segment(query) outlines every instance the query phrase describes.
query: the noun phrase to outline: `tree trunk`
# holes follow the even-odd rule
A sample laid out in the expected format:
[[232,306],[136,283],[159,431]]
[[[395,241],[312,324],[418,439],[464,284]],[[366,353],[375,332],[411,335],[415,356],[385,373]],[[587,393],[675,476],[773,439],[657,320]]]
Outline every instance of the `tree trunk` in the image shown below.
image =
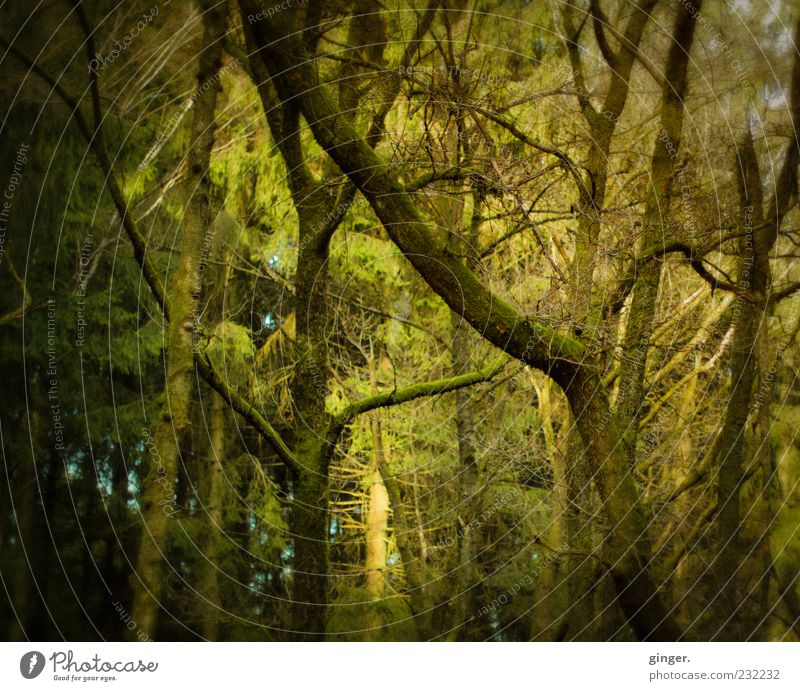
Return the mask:
[[[797,171],[800,160],[800,144],[795,140],[788,145],[783,165],[775,181],[773,194],[765,219],[763,206],[762,181],[749,127],[738,149],[735,164],[740,197],[741,227],[744,232],[740,247],[743,256],[737,286],[757,297],[757,302],[742,299],[735,306],[735,328],[731,352],[731,392],[721,433],[718,481],[718,511],[717,522],[720,551],[716,561],[716,573],[720,601],[724,609],[718,636],[726,640],[741,639],[749,633],[743,630],[737,613],[742,605],[739,589],[739,572],[742,560],[739,541],[741,525],[740,492],[749,468],[744,468],[745,430],[752,400],[757,345],[760,328],[766,328],[767,301],[772,289],[770,254],[778,236],[778,231],[791,199],[797,196]],[[800,56],[795,56],[791,84],[791,116],[795,132],[800,126]],[[800,19],[795,27],[795,41],[800,40]]]
[[[739,543],[741,523],[740,496],[744,469],[745,429],[749,416],[755,371],[757,327],[756,321],[763,322],[764,309],[741,298],[734,306],[734,328],[729,365],[731,376],[731,388],[720,438],[717,496],[718,511],[716,520],[720,550],[716,560],[715,584],[721,606],[719,636],[726,640],[743,640],[745,635],[738,612],[742,604],[739,591],[739,570],[742,564],[741,547]],[[769,265],[769,252],[772,244],[766,236],[763,229],[754,231],[754,227],[763,226],[763,202],[757,161],[749,130],[737,152],[737,162],[742,227],[747,235],[739,242],[742,253],[738,282],[739,289],[763,295],[767,295],[771,281]]]
[[[550,514],[547,541],[549,545],[575,544],[575,540],[568,537],[568,513],[572,508],[567,487],[568,445],[566,440],[571,426],[569,420],[563,423],[561,431],[557,436],[553,423],[556,404],[554,386],[551,380],[545,378],[540,386],[534,374],[530,372],[530,378],[536,389],[546,451],[551,461],[553,476],[553,485],[550,495]],[[535,608],[532,613],[530,635],[533,640],[555,641],[563,639],[572,616],[573,597],[567,597],[568,581],[561,578],[561,560],[555,560],[544,569],[537,581]],[[567,566],[565,570],[568,579],[574,570],[569,555],[565,560]]]
[[202,613],[201,634],[207,641],[215,641],[219,639],[219,620],[223,611],[219,589],[220,548],[221,536],[225,531],[223,504],[225,475],[223,464],[225,457],[225,429],[224,400],[215,392],[210,392],[209,416],[210,420],[210,435],[209,456],[205,465],[204,517],[208,525],[203,534],[203,554],[200,564],[201,574],[199,588],[200,595],[205,600],[199,605]]
[[[31,584],[36,582],[33,559],[37,555],[33,541],[35,533],[35,521],[37,505],[37,491],[38,480],[36,471],[35,448],[30,446],[30,456],[27,452],[19,458],[19,465],[13,485],[9,489],[13,503],[17,550],[18,569],[12,581],[10,599],[16,614],[8,623],[8,641],[19,641],[32,639],[29,623],[32,611]],[[43,428],[39,411],[47,407],[42,405],[32,406],[28,417],[29,425],[30,439],[42,443],[50,444],[45,435],[42,435]],[[34,375],[31,380],[32,387],[42,386],[38,377]],[[35,399],[41,399],[37,390]],[[18,488],[15,493],[12,488]]]
[[406,593],[416,629],[418,641],[429,640],[432,636],[432,607],[428,593],[427,573],[426,564],[421,554],[421,547],[415,537],[416,532],[407,517],[407,506],[404,502],[397,483],[390,473],[387,463],[381,470],[391,505],[392,532],[400,554],[406,578]]
[[[370,601],[367,628],[364,634],[365,641],[379,639],[384,622],[380,612],[380,605],[385,595],[386,587],[387,541],[389,506],[389,497],[379,469],[385,465],[381,424],[379,410],[371,411],[370,420],[373,442],[373,457],[370,465],[371,481],[368,496],[368,506],[366,528],[366,554],[365,558],[366,586]],[[374,378],[374,361],[370,360],[371,374],[373,378],[373,393],[376,393]]]
[[[478,585],[477,562],[477,550],[479,545],[480,527],[475,520],[480,505],[477,494],[479,483],[479,470],[474,432],[474,406],[469,388],[455,391],[455,417],[458,446],[459,470],[457,486],[459,490],[457,536],[456,544],[457,554],[456,563],[452,569],[448,569],[449,597],[443,629],[449,640],[472,640],[469,624],[478,608],[474,604]],[[472,370],[469,334],[465,332],[466,325],[455,314],[451,314],[453,375],[457,376]],[[463,248],[475,247],[474,236],[466,243],[462,243]],[[461,209],[459,204],[455,213],[460,213]]]
[[[685,111],[684,104],[688,83],[687,75],[689,58],[697,22],[687,6],[680,6],[667,59],[661,105],[660,123],[651,163],[651,181],[647,192],[640,251],[645,256],[656,251],[670,237],[665,221],[668,217],[670,206],[670,196],[675,176]],[[625,426],[624,433],[632,463],[635,462],[635,451],[643,399],[643,386],[649,345],[652,334],[661,275],[661,261],[657,258],[648,261],[638,272],[627,321],[623,346],[624,357],[620,367],[620,386],[616,406],[618,423]],[[694,7],[696,12],[700,9],[702,2],[698,0]]]
[[[291,621],[289,625],[292,640],[322,641],[325,636],[328,598],[329,558],[328,514],[327,506],[328,496],[328,477],[309,468],[296,476],[293,485],[293,498],[290,531],[293,540]],[[305,458],[313,457],[314,439],[300,445],[300,449],[311,451]]]
[[132,617],[147,636],[155,639],[158,614],[166,581],[170,523],[175,512],[175,482],[181,457],[181,444],[189,432],[194,370],[194,336],[199,320],[198,300],[201,290],[205,245],[211,246],[206,234],[211,231],[210,197],[211,185],[208,173],[216,126],[215,114],[222,57],[222,46],[227,27],[226,6],[204,2],[202,7],[203,35],[198,47],[199,63],[188,163],[186,190],[189,199],[180,233],[178,262],[170,277],[168,296],[170,315],[168,331],[165,401],[157,422],[147,476],[142,481],[140,504],[143,523],[143,531],[136,563]]
[[621,442],[622,435],[614,420],[595,374],[581,372],[567,389],[569,399],[585,449],[592,461],[591,467],[596,469],[594,478],[605,514],[610,524],[605,557],[609,563],[619,603],[633,632],[639,640],[664,641],[677,640],[681,634],[672,613],[662,602],[659,585],[654,582],[650,572],[651,547],[646,528],[648,521],[629,463],[627,454]]
[[[373,602],[380,602],[385,594],[386,580],[387,536],[389,503],[388,494],[376,463],[372,469],[372,483],[369,490],[366,541],[366,557],[365,561],[367,590]],[[380,616],[376,616],[373,622],[374,628],[380,628],[383,624]]]

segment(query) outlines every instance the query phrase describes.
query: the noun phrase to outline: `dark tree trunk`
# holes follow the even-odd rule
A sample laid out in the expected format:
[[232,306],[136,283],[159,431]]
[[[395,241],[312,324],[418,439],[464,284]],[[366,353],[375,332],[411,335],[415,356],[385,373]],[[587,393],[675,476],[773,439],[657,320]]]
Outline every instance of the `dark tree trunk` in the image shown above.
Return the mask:
[[216,108],[224,37],[227,30],[227,6],[203,2],[203,33],[198,52],[200,56],[189,153],[186,190],[189,199],[180,233],[178,262],[171,274],[168,294],[170,317],[168,328],[166,399],[156,423],[148,474],[142,481],[141,510],[144,525],[136,563],[132,617],[147,636],[155,637],[159,610],[163,597],[170,526],[174,512],[174,485],[182,459],[181,446],[190,431],[190,412],[195,371],[194,363],[195,335],[199,320],[199,299],[202,285],[204,240],[211,229],[209,164],[216,130]]

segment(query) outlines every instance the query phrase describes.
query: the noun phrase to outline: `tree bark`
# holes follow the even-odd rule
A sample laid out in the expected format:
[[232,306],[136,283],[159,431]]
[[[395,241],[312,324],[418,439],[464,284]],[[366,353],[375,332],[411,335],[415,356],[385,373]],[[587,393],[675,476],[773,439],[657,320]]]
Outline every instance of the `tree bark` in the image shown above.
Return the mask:
[[[686,5],[680,5],[666,64],[659,127],[651,163],[650,179],[645,206],[641,244],[644,254],[665,243],[670,234],[665,220],[669,217],[671,192],[675,176],[685,110],[684,104],[688,83],[688,63],[697,23]],[[624,357],[620,369],[620,382],[616,414],[621,425],[625,425],[625,437],[633,463],[643,398],[643,386],[648,350],[652,333],[661,276],[661,262],[656,260],[648,263],[641,271],[635,284],[625,331],[623,346]],[[702,5],[702,0],[694,3],[695,11],[699,11]]]
[[[608,162],[613,135],[626,104],[631,82],[631,73],[643,34],[657,0],[639,0],[633,9],[624,29],[624,38],[617,54],[603,51],[611,71],[611,78],[601,112],[591,104],[585,79],[581,49],[578,41],[583,25],[576,27],[571,4],[565,3],[561,8],[567,48],[580,107],[590,133],[589,147],[584,164],[585,174],[578,192],[576,244],[570,279],[572,321],[585,332],[597,329],[601,312],[591,313],[591,305],[594,288],[595,260],[601,229],[601,212],[604,205],[608,180]],[[595,32],[605,30],[592,5]]]
[[[730,364],[731,378],[731,392],[720,437],[718,485],[718,539],[720,547],[715,569],[720,601],[724,609],[717,637],[728,640],[740,640],[750,633],[743,630],[737,614],[742,605],[739,583],[742,561],[739,541],[741,529],[740,492],[750,469],[744,467],[745,432],[751,408],[759,331],[766,327],[767,304],[772,288],[770,253],[777,239],[782,220],[792,198],[797,196],[798,165],[800,161],[800,142],[795,138],[788,145],[782,167],[775,181],[775,189],[765,216],[763,206],[762,181],[749,127],[738,149],[735,163],[740,199],[741,227],[745,234],[740,243],[742,258],[737,287],[749,291],[761,300],[757,303],[739,299],[734,308],[735,322]],[[791,80],[790,111],[795,133],[800,125],[800,57],[796,55]],[[800,19],[795,28],[795,40],[800,40]]]
[[148,473],[142,480],[140,503],[143,523],[142,536],[136,562],[132,616],[141,631],[151,638],[156,638],[157,621],[166,579],[170,524],[174,510],[174,488],[181,457],[181,445],[191,428],[190,415],[194,375],[194,335],[199,322],[198,303],[202,281],[204,244],[209,242],[205,234],[211,230],[209,165],[216,127],[215,115],[222,58],[222,42],[227,30],[226,6],[204,3],[202,8],[203,36],[198,46],[199,62],[197,77],[198,88],[192,123],[186,188],[189,199],[180,233],[177,265],[170,276],[169,293],[170,319],[168,328],[165,400],[156,425]]
[[225,458],[225,412],[224,401],[218,393],[211,391],[209,404],[210,440],[208,457],[204,467],[205,472],[204,485],[204,510],[208,525],[203,534],[203,553],[199,567],[201,572],[199,587],[199,592],[204,601],[199,605],[202,613],[201,634],[208,641],[219,641],[219,620],[223,611],[219,587],[220,552],[221,534],[225,533],[224,492],[225,473],[223,465]]
[[[380,411],[376,409],[370,412],[370,422],[373,444],[373,452],[369,470],[371,483],[368,493],[368,505],[366,531],[366,554],[365,558],[366,586],[370,599],[367,629],[364,633],[365,640],[375,640],[380,638],[381,630],[384,624],[379,608],[386,590],[387,542],[389,507],[389,496],[381,475],[381,468],[386,466]],[[373,395],[378,394],[376,366],[372,353],[369,362],[371,389]]]

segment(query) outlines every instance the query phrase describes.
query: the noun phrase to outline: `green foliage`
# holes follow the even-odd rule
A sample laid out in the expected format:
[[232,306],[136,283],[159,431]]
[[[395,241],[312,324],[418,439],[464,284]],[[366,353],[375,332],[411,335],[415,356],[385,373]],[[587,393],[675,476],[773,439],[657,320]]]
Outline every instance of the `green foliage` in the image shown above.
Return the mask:
[[235,386],[242,386],[247,383],[255,354],[255,348],[251,334],[248,329],[232,321],[226,320],[216,325],[211,333],[206,352],[212,364],[217,371],[224,373],[226,381]]

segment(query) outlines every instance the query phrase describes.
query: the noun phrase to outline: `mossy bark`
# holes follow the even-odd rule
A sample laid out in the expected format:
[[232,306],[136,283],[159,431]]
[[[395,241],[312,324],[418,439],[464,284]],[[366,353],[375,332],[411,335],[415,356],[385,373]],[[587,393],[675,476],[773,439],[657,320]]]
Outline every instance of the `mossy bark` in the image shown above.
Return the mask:
[[319,230],[326,218],[318,210],[329,213],[333,203],[329,195],[318,188],[312,190],[293,191],[297,203],[302,194],[304,199],[298,204],[299,226],[299,246],[295,284],[296,290],[296,320],[295,361],[292,382],[294,453],[300,465],[294,472],[294,498],[289,524],[294,547],[291,620],[290,627],[298,638],[321,639],[326,628],[329,553],[328,520],[329,483],[328,468],[332,450],[328,443],[327,432],[330,420],[325,408],[329,380],[328,344],[329,340],[327,299],[328,281],[328,243],[319,244]]
[[654,581],[650,568],[651,547],[647,529],[648,517],[622,442],[622,432],[618,427],[596,374],[582,370],[566,388],[577,426],[587,453],[592,460],[594,479],[609,526],[605,557],[608,562],[620,605],[632,630],[639,640],[667,641],[679,639],[681,633],[669,608],[664,604],[660,584]]
[[[323,641],[326,632],[329,568],[328,503],[328,476],[308,465],[303,473],[296,475],[293,484],[293,500],[289,526],[293,547],[290,621],[288,625],[291,640]],[[319,454],[318,444],[312,437],[299,444],[297,450],[299,457],[309,459]]]
[[[723,611],[716,636],[724,640],[740,640],[750,633],[743,628],[739,612],[743,605],[740,589],[742,554],[740,542],[742,518],[740,507],[742,486],[758,456],[745,463],[746,433],[753,398],[758,342],[766,325],[772,282],[770,254],[777,239],[780,226],[792,199],[797,197],[798,166],[800,162],[800,145],[796,140],[789,143],[782,166],[775,180],[774,191],[766,211],[763,204],[762,181],[749,126],[736,152],[735,166],[739,191],[742,237],[740,244],[741,261],[737,287],[757,297],[757,302],[741,299],[734,307],[735,322],[730,363],[731,389],[720,439],[718,466],[718,492],[717,537],[720,550],[716,560],[716,584]],[[800,56],[795,56],[791,80],[790,113],[794,129],[800,128]],[[800,19],[795,27],[795,40],[800,40]]]
[[[595,286],[596,255],[601,231],[601,213],[604,205],[608,180],[608,165],[613,135],[626,104],[631,84],[631,73],[640,42],[656,0],[645,0],[638,3],[629,16],[623,32],[622,46],[615,55],[606,50],[604,54],[611,70],[609,85],[601,110],[594,107],[590,100],[584,73],[583,57],[578,41],[583,24],[577,24],[570,3],[560,8],[572,74],[581,110],[589,130],[589,147],[583,165],[584,174],[580,181],[576,211],[576,238],[570,278],[570,301],[573,324],[585,332],[590,332],[596,328],[597,312],[593,316],[591,307]],[[600,34],[608,30],[600,19]]]
[[[650,179],[646,199],[640,247],[641,251],[651,251],[669,241],[671,233],[668,223],[672,188],[678,169],[678,154],[680,149],[688,81],[688,66],[696,23],[688,8],[682,4],[679,9],[667,58],[659,124],[651,162]],[[625,440],[633,463],[643,400],[644,375],[653,328],[661,276],[661,261],[649,261],[640,271],[635,284],[627,319],[623,348],[624,355],[620,369],[620,387],[616,405],[619,424],[624,427]],[[698,2],[694,5],[698,11],[702,3]]]
[[191,129],[187,179],[185,187],[188,199],[178,243],[180,249],[176,265],[170,275],[168,294],[170,317],[167,336],[165,401],[156,424],[148,472],[142,481],[140,504],[143,526],[134,579],[132,614],[140,633],[156,638],[158,614],[162,602],[167,571],[170,524],[177,510],[175,503],[175,483],[181,459],[181,445],[190,429],[190,413],[194,375],[194,336],[198,322],[198,300],[202,283],[203,243],[211,229],[210,204],[211,185],[208,173],[216,126],[215,114],[222,57],[222,40],[227,30],[227,8],[223,5],[202,7],[203,35],[198,45],[199,63],[197,77],[198,88]]
[[226,529],[224,517],[225,455],[225,410],[223,398],[215,392],[211,392],[209,410],[209,439],[208,456],[204,465],[203,492],[204,518],[208,524],[203,534],[202,543],[203,554],[199,558],[200,581],[198,585],[199,594],[203,599],[199,607],[202,616],[201,635],[208,641],[219,640],[220,619],[223,613],[219,584],[220,554],[220,546]]

